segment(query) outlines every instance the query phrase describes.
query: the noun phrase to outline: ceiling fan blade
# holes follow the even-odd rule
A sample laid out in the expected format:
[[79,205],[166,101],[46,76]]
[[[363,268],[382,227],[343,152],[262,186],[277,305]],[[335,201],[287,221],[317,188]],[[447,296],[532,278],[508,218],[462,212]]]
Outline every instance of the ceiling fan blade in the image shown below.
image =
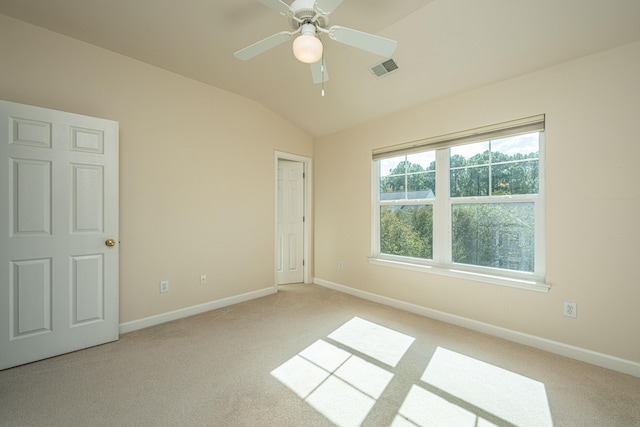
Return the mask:
[[285,16],[289,14],[290,12],[290,8],[287,4],[280,0],[256,0],[259,2],[276,11]]
[[234,53],[235,57],[242,60],[248,60],[262,53],[291,39],[291,33],[284,31],[266,38],[240,50]]
[[329,79],[326,64],[323,59],[311,64],[310,65],[313,81],[316,84],[328,81]]
[[332,26],[328,31],[330,38],[336,41],[386,58],[390,58],[393,54],[397,46],[397,41],[352,29],[339,26]]
[[322,14],[327,15],[334,11],[342,2],[344,0],[316,0],[314,7],[316,11]]

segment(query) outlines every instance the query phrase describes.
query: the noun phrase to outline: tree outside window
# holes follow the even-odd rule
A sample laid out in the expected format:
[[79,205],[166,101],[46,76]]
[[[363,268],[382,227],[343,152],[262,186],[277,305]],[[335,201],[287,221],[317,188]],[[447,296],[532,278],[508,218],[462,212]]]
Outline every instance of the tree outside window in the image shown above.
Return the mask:
[[535,272],[536,257],[535,248],[536,227],[540,210],[535,208],[540,199],[540,132],[526,134],[414,153],[378,160],[379,254],[439,263],[531,273]]

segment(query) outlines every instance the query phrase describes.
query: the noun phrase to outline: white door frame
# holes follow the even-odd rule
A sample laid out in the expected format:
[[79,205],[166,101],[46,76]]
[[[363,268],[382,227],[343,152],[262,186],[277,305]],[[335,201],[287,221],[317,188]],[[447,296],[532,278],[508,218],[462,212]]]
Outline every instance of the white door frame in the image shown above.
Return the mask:
[[303,163],[304,169],[304,193],[303,197],[304,201],[303,214],[305,218],[303,226],[303,257],[304,261],[303,272],[303,279],[305,284],[312,283],[311,274],[312,269],[311,254],[312,245],[311,240],[312,214],[312,159],[310,158],[285,152],[275,151],[274,180],[275,209],[274,226],[274,286],[278,288],[277,267],[278,235],[277,237],[278,223],[278,160],[285,160],[294,161]]

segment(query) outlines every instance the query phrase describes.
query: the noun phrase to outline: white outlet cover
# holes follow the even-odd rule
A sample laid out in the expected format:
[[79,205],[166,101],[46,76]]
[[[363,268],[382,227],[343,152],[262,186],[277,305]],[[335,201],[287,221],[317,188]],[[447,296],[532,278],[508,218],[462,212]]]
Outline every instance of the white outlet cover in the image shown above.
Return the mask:
[[564,312],[563,310],[564,315],[568,317],[575,318],[577,317],[577,304],[573,302],[564,302]]
[[163,293],[168,292],[169,290],[169,282],[167,281],[161,281],[160,284],[160,292]]

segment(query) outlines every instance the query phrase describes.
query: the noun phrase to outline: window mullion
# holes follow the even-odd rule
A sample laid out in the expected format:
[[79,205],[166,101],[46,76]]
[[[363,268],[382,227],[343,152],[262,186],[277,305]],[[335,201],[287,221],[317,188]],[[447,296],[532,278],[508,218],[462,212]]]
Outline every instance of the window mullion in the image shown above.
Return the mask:
[[405,168],[404,181],[404,199],[408,199],[408,174]]
[[493,154],[492,145],[492,141],[489,141],[489,155],[488,174],[489,186],[488,191],[488,195],[491,196],[493,195],[493,182],[492,177],[493,179],[492,160],[492,152]]
[[440,149],[436,151],[436,195],[434,205],[434,228],[433,260],[437,263],[451,263],[451,214],[450,191],[449,177],[450,173],[449,148],[446,149]]

